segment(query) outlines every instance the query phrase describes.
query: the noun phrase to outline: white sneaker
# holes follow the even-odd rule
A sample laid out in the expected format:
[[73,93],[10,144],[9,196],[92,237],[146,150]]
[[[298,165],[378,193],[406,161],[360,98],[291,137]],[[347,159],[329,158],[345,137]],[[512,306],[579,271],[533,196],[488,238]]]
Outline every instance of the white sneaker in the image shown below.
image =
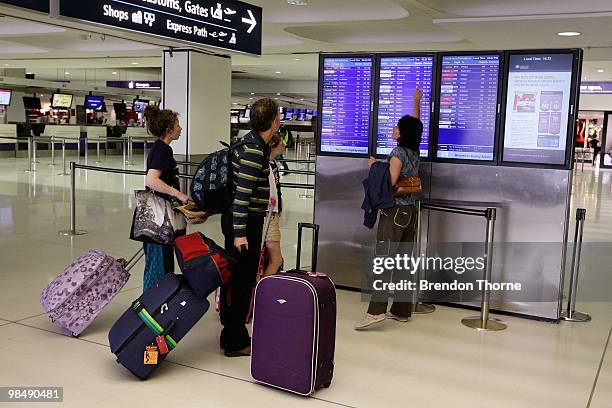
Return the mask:
[[385,314],[373,315],[366,313],[365,317],[354,325],[354,329],[357,330],[363,330],[373,325],[381,322],[385,320],[386,319],[386,315]]
[[390,312],[388,312],[385,314],[386,318],[392,319],[401,322],[407,322],[411,321],[411,317],[408,317],[398,316]]

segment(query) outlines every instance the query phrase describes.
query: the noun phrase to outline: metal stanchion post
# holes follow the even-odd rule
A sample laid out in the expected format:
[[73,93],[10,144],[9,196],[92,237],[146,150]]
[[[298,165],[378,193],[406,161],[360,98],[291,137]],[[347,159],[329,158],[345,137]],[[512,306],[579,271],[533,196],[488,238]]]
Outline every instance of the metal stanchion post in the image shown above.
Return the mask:
[[88,164],[88,140],[86,137],[84,140],[84,147],[85,159],[85,163]]
[[144,167],[146,170],[147,162],[147,139],[144,139],[143,152],[144,160],[143,158],[144,163]]
[[67,176],[71,174],[66,172],[66,151],[65,146],[66,148],[66,143],[65,139],[62,139],[62,157],[63,171],[64,172],[57,174],[61,176]]
[[487,224],[486,230],[485,253],[485,259],[484,278],[485,287],[482,292],[481,311],[480,316],[467,317],[462,320],[462,324],[468,327],[482,331],[500,331],[506,329],[507,325],[500,320],[489,317],[490,297],[490,289],[485,285],[491,282],[494,233],[496,214],[496,208],[488,208],[486,212]]
[[579,312],[575,310],[576,305],[578,280],[580,265],[581,252],[583,237],[584,223],[586,216],[586,209],[577,209],[576,218],[576,225],[574,239],[574,251],[572,257],[572,266],[570,280],[570,284],[568,296],[567,310],[560,316],[562,320],[573,322],[586,322],[591,321],[591,317],[588,313]]
[[28,136],[28,160],[27,158],[28,164],[28,169],[24,171],[26,172],[33,172],[37,171],[32,167],[32,142],[33,136]]
[[[298,197],[307,199],[315,197],[311,194],[309,194],[309,190],[308,189],[304,189],[304,194],[303,194]],[[310,161],[311,157],[310,147],[310,143],[308,143],[307,146],[307,161]],[[309,174],[307,174],[306,177],[306,183],[308,186],[309,182]],[[307,168],[306,166],[307,171],[310,171],[310,163],[307,163]]]
[[96,142],[97,158],[95,162],[97,164],[102,163],[100,155],[100,140],[98,139],[97,138]]
[[70,230],[63,230],[58,232],[59,235],[70,236],[83,235],[87,233],[85,230],[76,230],[76,173],[75,162],[70,162],[70,168],[71,172],[70,173],[71,178],[70,179]]
[[[415,272],[415,276],[416,288],[413,294],[412,314],[428,314],[435,311],[435,306],[431,304],[427,304],[419,302],[420,293],[419,288],[421,273],[420,262],[418,262],[418,266]],[[415,248],[413,252],[414,256],[419,260],[422,254],[421,223],[422,208],[421,207],[421,202],[419,199],[416,203],[417,219],[417,223],[415,244]]]
[[33,141],[33,155],[32,162],[35,163],[39,163],[37,160],[37,140],[36,136],[34,136]]
[[55,166],[55,141],[54,136],[51,136],[50,140],[51,154],[51,163],[48,165],[51,166]]
[[126,140],[124,139],[121,141],[122,147],[123,163],[124,165],[127,164],[126,157]]

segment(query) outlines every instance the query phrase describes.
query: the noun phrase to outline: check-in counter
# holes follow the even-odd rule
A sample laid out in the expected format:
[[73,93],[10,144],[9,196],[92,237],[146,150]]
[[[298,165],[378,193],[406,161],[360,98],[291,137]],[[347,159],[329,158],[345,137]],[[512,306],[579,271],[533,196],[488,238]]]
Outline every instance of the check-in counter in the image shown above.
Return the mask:
[[17,142],[13,139],[8,138],[17,138],[17,129],[16,124],[0,124],[0,144],[14,144]]
[[17,141],[13,138],[17,138],[17,130],[15,124],[0,124],[0,151],[12,151],[16,150],[16,143]]
[[81,135],[81,127],[78,125],[46,125],[44,131],[40,136],[51,137],[79,140]]
[[144,139],[145,138],[151,138],[146,128],[147,127],[127,127],[125,132],[124,137],[128,137]]
[[102,125],[104,126],[82,126],[81,131],[87,134],[87,139],[92,141],[95,142],[95,139],[105,139],[107,136],[107,126]]

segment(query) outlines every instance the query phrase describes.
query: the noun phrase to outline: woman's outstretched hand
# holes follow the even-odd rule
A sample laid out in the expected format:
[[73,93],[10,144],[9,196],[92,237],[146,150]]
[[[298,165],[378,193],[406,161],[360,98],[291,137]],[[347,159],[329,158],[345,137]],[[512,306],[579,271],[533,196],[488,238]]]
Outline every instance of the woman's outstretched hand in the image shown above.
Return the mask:
[[414,91],[413,95],[413,99],[416,101],[420,101],[422,99],[423,95],[423,93],[418,84]]

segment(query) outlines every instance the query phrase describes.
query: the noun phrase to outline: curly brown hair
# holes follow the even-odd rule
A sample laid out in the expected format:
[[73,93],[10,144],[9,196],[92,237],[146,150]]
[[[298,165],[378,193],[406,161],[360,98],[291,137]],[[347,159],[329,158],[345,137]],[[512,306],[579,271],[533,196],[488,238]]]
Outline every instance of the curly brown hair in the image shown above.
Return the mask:
[[264,98],[255,102],[250,109],[250,126],[252,130],[263,132],[268,130],[271,128],[274,121],[279,113],[279,107],[275,100],[268,98]]
[[156,106],[148,105],[144,112],[144,114],[148,131],[151,135],[161,138],[165,136],[168,132],[172,130],[178,121],[178,113],[168,109],[161,110]]
[[282,143],[282,137],[279,131],[277,131],[272,135],[270,140],[268,144],[271,149],[275,148]]

